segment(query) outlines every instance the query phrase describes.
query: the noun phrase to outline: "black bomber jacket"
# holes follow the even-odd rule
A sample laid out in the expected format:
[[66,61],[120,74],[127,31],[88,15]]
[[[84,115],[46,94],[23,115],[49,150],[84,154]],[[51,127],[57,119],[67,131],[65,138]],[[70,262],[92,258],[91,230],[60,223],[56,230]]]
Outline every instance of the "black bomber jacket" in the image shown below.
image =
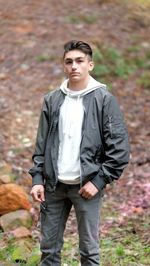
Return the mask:
[[[90,180],[99,190],[105,188],[107,184],[120,177],[129,160],[129,148],[128,135],[121,111],[115,97],[105,88],[100,86],[99,88],[83,96],[84,113],[84,117],[82,129],[82,137],[80,147],[81,180],[81,186]],[[33,159],[34,166],[29,171],[33,179],[33,185],[41,184],[49,186],[52,190],[56,187],[58,179],[58,174],[57,163],[59,143],[58,131],[59,113],[60,108],[65,98],[65,94],[59,89],[48,93],[45,97],[41,113],[37,135],[35,149],[32,159]]]

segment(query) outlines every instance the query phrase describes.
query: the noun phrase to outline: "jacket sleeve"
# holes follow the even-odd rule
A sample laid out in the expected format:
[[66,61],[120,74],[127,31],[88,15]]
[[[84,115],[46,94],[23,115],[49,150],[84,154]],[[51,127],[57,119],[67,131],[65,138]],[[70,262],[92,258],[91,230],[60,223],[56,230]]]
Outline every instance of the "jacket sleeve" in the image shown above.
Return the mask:
[[34,164],[32,168],[29,171],[29,173],[32,177],[32,185],[41,184],[43,185],[44,183],[43,169],[44,161],[44,156],[47,139],[47,137],[49,129],[49,116],[48,107],[45,97],[44,99],[40,117],[39,122],[36,140],[34,153],[32,157],[33,163]]
[[121,111],[116,99],[113,95],[110,94],[105,98],[103,108],[103,137],[104,155],[104,159],[101,165],[99,172],[91,181],[97,188],[102,189],[109,183],[110,183],[114,180],[117,180],[121,175],[124,169],[129,161],[129,157],[130,153],[128,135],[127,131]]

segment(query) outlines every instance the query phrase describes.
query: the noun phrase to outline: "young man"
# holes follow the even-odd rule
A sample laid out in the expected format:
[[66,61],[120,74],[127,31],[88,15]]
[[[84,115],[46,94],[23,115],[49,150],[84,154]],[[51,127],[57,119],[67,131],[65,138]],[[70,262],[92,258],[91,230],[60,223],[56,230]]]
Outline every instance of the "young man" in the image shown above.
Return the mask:
[[128,137],[126,129],[119,106],[114,96],[107,91],[105,85],[98,82],[90,76],[90,71],[92,71],[94,66],[92,59],[92,52],[91,48],[88,44],[81,41],[70,41],[64,45],[63,68],[67,78],[61,85],[59,89],[49,93],[45,96],[39,124],[35,150],[33,157],[34,167],[29,171],[33,178],[33,185],[31,194],[35,200],[41,202],[41,266],[61,266],[61,250],[63,243],[63,235],[67,219],[73,204],[75,211],[78,225],[79,239],[79,247],[82,266],[93,266],[100,265],[99,256],[99,212],[102,193],[107,184],[119,178],[129,159],[129,150]]

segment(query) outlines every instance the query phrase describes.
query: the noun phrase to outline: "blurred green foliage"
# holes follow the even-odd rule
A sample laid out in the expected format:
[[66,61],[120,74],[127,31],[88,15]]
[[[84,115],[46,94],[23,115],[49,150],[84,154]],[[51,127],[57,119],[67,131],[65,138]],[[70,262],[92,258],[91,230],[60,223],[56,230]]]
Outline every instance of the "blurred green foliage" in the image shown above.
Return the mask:
[[137,46],[128,47],[124,52],[119,51],[118,49],[110,46],[108,47],[102,44],[98,44],[95,46],[94,53],[94,59],[95,65],[94,69],[92,73],[95,78],[104,82],[109,82],[111,83],[115,78],[126,79],[140,69],[144,71],[144,76],[142,80],[143,83],[145,78],[146,78],[145,85],[144,83],[144,88],[149,86],[149,76],[147,72],[145,73],[150,67],[150,49],[143,51],[141,47]]

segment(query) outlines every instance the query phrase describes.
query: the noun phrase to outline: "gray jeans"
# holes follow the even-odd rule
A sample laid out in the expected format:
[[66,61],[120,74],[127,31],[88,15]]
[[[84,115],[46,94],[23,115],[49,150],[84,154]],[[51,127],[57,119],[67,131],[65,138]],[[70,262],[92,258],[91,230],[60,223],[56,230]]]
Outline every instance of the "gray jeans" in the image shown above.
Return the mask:
[[61,266],[61,251],[63,243],[63,236],[66,224],[72,205],[74,206],[75,211],[78,225],[79,239],[79,248],[81,259],[81,266],[93,266],[100,265],[99,258],[99,226],[100,208],[101,196],[98,192],[93,198],[89,199],[82,198],[78,193],[79,189],[80,189],[79,185],[67,185],[59,183],[55,191],[56,192],[45,191],[45,201],[41,205],[41,250],[42,254],[41,259],[41,266]]

